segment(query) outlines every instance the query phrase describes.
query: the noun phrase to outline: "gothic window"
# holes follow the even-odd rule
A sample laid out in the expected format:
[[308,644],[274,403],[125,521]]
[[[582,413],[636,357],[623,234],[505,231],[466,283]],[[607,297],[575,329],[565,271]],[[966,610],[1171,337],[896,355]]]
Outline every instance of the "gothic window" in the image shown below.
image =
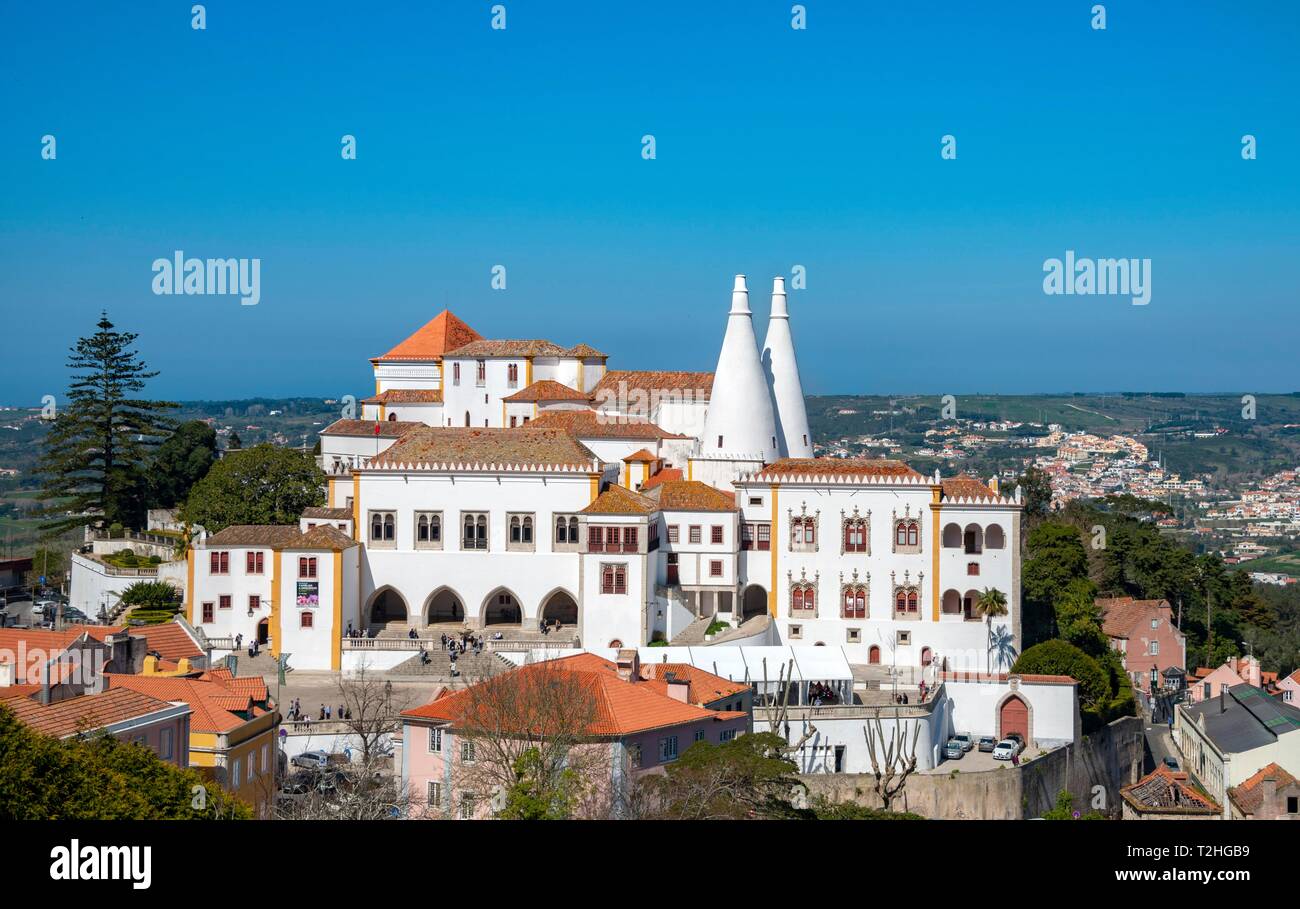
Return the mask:
[[845,584],[843,588],[841,617],[847,619],[866,619],[868,614],[867,607],[868,594],[866,586],[861,584]]
[[858,515],[855,508],[854,514],[844,516],[842,522],[842,553],[869,553],[869,516],[862,516]]

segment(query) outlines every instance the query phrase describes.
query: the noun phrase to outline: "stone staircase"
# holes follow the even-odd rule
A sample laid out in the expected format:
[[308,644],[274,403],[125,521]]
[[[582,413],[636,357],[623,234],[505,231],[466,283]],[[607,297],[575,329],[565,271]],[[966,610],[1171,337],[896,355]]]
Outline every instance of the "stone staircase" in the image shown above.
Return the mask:
[[700,646],[706,643],[704,638],[705,632],[714,619],[710,616],[700,616],[679,632],[669,643],[673,646]]
[[[418,654],[394,667],[385,674],[396,676],[422,676],[451,681],[451,660],[446,650],[434,647],[426,651],[430,662],[424,663]],[[513,664],[498,654],[485,650],[481,653],[466,652],[458,655],[456,666],[462,680],[476,681],[515,668]]]

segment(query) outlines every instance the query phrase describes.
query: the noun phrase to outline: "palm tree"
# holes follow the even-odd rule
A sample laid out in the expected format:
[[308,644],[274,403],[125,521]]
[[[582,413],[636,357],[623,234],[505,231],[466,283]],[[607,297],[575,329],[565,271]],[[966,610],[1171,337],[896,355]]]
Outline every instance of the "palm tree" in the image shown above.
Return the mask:
[[1008,613],[1006,595],[996,588],[986,588],[974,605],[974,612],[985,619],[988,632],[988,671],[991,675],[992,637],[992,618],[1004,616]]

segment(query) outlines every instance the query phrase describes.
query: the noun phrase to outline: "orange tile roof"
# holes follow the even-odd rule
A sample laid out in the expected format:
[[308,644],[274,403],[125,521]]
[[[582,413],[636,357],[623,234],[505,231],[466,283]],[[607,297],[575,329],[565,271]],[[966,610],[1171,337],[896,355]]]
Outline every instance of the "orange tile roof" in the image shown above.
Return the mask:
[[589,395],[554,380],[545,379],[534,382],[502,400],[513,403],[527,403],[543,401],[589,401]]
[[359,437],[399,438],[409,431],[428,425],[417,421],[384,421],[349,419],[340,419],[320,431],[319,435],[337,435]]
[[667,693],[667,675],[672,674],[677,680],[689,683],[688,696],[689,702],[696,705],[706,705],[722,699],[741,694],[749,690],[749,686],[726,679],[686,663],[655,663],[642,665],[642,674],[647,675]]
[[64,739],[80,732],[91,732],[171,708],[171,703],[137,691],[124,688],[110,688],[104,692],[80,696],[45,705],[25,697],[6,697],[0,700],[0,704],[8,708],[24,723],[42,734]]
[[682,470],[678,468],[664,468],[651,476],[646,482],[642,484],[642,491],[647,492],[657,486],[666,482],[683,479],[684,474]]
[[649,514],[659,510],[659,506],[653,499],[618,485],[611,485],[597,497],[597,499],[580,512],[592,515],[626,515]]
[[1229,798],[1246,814],[1255,814],[1262,807],[1263,795],[1261,783],[1267,779],[1275,779],[1279,791],[1285,788],[1300,785],[1295,777],[1273,761],[1261,769],[1237,786],[1229,789]]
[[369,463],[373,467],[391,467],[403,465],[463,464],[517,466],[550,466],[594,470],[598,469],[596,456],[567,432],[559,428],[538,426],[539,419],[518,428],[445,428],[423,427],[404,437]]
[[570,348],[566,351],[566,355],[571,357],[607,359],[608,355],[585,343],[581,343]]
[[1135,783],[1120,789],[1121,796],[1139,811],[1176,814],[1213,814],[1221,811],[1220,806],[1189,782],[1187,774],[1174,772],[1163,764]]
[[622,393],[630,394],[636,390],[667,392],[680,392],[691,396],[709,398],[715,375],[708,372],[608,370],[592,390],[592,398],[614,396],[616,400]]
[[993,499],[997,498],[996,494],[985,484],[977,479],[965,474],[961,474],[953,478],[941,480],[943,498]]
[[128,631],[134,637],[140,637],[146,640],[148,649],[157,651],[164,660],[177,663],[180,659],[187,658],[193,660],[205,654],[180,624],[173,621],[161,624],[130,627]]
[[757,475],[758,479],[809,476],[813,477],[826,476],[899,477],[920,478],[919,473],[901,461],[881,458],[874,459],[860,458],[782,458],[766,466]]
[[716,511],[731,512],[736,510],[734,495],[716,489],[700,481],[684,480],[670,480],[653,486],[651,497],[657,499],[660,509],[668,511]]
[[549,410],[539,414],[529,425],[535,427],[562,429],[578,438],[643,440],[648,439],[684,439],[688,436],[669,432],[641,417],[603,415],[591,410]]
[[479,334],[447,309],[438,315],[381,357],[375,361],[396,360],[433,360],[456,348],[481,339]]
[[447,355],[457,358],[544,357],[562,357],[566,355],[566,349],[546,339],[507,339],[493,340],[477,339],[449,351]]
[[319,525],[303,532],[295,525],[232,525],[208,537],[203,545],[207,549],[248,546],[287,550],[327,550],[340,551],[359,545],[350,537],[331,525]]
[[1104,632],[1108,637],[1127,638],[1133,629],[1140,621],[1149,620],[1153,612],[1158,613],[1162,608],[1168,608],[1168,601],[1161,599],[1137,600],[1130,596],[1099,599],[1095,599],[1095,605],[1101,610]]
[[203,733],[228,733],[251,721],[252,715],[247,719],[236,714],[235,709],[244,709],[254,714],[251,691],[242,685],[235,685],[210,673],[205,673],[206,678],[150,676],[114,673],[105,673],[112,688],[131,689],[161,700],[186,702],[192,709],[191,731]]
[[657,456],[646,449],[642,448],[626,456],[622,459],[624,462],[641,463],[651,463],[658,460]]
[[[6,652],[16,658],[13,662],[15,684],[32,684],[39,685],[44,682],[43,673],[28,675],[27,670],[36,668],[33,659],[39,659],[41,667],[61,654],[84,634],[100,641],[100,629],[107,631],[104,626],[79,625],[58,632],[57,630],[0,628],[0,652]],[[68,660],[62,660],[51,673],[51,682],[58,684],[77,671],[77,667]]]
[[352,510],[345,507],[334,508],[322,507],[307,507],[302,512],[301,517],[309,519],[336,520],[351,520],[353,516]]
[[[559,659],[530,664],[492,678],[479,684],[523,685],[551,678],[550,672],[570,673],[595,701],[595,717],[586,730],[590,736],[621,736],[705,720],[719,721],[743,717],[744,713],[712,711],[676,700],[661,692],[660,686],[642,681],[630,682],[619,679],[613,662],[589,653],[582,653]],[[472,688],[455,691],[427,704],[402,712],[404,718],[448,723],[455,727],[471,720],[476,704]]]
[[439,389],[388,389],[376,395],[363,399],[362,403],[369,404],[443,404],[443,391]]

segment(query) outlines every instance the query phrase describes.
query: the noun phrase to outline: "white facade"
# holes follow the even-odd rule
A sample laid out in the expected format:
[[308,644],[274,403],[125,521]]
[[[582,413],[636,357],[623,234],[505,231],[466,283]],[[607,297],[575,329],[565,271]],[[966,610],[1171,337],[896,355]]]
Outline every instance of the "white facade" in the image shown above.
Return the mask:
[[701,456],[713,459],[760,459],[765,462],[774,461],[779,455],[771,398],[761,365],[744,276],[737,274],[732,295],[732,303],[717,367],[700,447]]
[[762,356],[762,360],[772,400],[780,455],[784,457],[808,458],[813,456],[813,446],[807,418],[804,394],[798,368],[788,314],[784,277],[775,277],[773,287],[769,325]]

